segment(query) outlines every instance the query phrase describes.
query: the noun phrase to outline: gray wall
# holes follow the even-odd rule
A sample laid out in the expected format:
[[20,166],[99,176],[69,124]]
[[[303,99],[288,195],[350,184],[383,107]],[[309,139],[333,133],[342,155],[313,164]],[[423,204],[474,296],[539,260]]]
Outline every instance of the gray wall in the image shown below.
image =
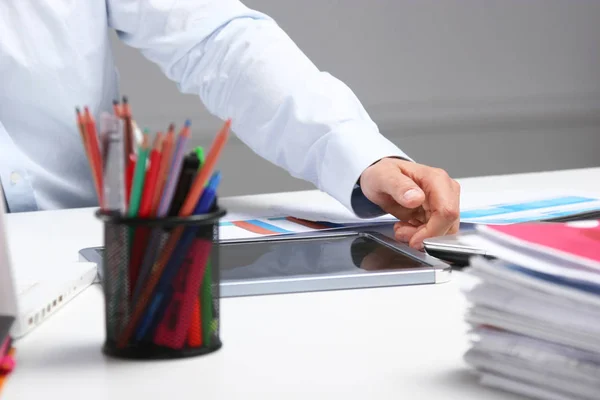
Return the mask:
[[[318,66],[345,81],[357,94],[384,134],[420,162],[445,168],[455,177],[593,166],[600,164],[600,0],[368,0],[247,0],[246,4],[274,17],[279,23]],[[133,50],[116,43],[115,50],[122,77],[122,91],[132,99],[136,119],[153,129],[163,128],[170,120],[181,121],[190,116],[194,122],[194,133],[196,142],[207,146],[220,123],[206,113],[198,97],[179,94],[174,83],[167,80],[156,67]],[[222,195],[228,195],[302,189],[311,187],[261,159],[241,143],[233,140],[229,145],[220,166],[225,175]]]

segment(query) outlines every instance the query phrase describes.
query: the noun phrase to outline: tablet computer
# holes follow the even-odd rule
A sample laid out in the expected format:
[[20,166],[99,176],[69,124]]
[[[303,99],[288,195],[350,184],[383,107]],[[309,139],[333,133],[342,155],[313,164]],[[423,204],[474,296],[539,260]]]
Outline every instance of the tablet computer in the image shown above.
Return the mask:
[[453,268],[462,268],[468,266],[472,256],[482,256],[491,259],[495,258],[493,254],[485,248],[472,245],[465,240],[468,236],[476,235],[476,231],[467,231],[452,235],[441,236],[424,240],[424,247],[426,252],[433,257],[437,258],[452,265]]
[[[300,236],[275,236],[257,240],[220,243],[218,257],[221,297],[291,293],[317,291],[443,283],[450,279],[451,268],[449,264],[395,241],[378,230],[359,232],[339,232],[317,233]],[[103,248],[90,248],[79,251],[81,259],[102,265]]]

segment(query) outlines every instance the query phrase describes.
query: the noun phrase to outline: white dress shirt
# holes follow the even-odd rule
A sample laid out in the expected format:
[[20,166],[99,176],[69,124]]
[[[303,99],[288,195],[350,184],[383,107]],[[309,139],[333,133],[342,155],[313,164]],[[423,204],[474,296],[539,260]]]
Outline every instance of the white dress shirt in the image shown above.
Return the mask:
[[145,57],[159,66],[166,76],[177,83],[181,91],[198,95],[211,113],[223,119],[232,118],[232,131],[259,155],[328,193],[362,217],[382,213],[362,197],[355,185],[362,171],[376,161],[387,156],[407,157],[404,153],[382,135],[351,90],[336,78],[316,68],[273,20],[264,14],[250,9],[237,0],[10,0],[0,2],[0,177],[11,212],[95,206],[97,202],[90,172],[75,122],[74,107],[88,105],[93,115],[112,110],[112,101],[119,98],[118,76],[109,42],[109,29],[114,29],[126,44],[140,50]]

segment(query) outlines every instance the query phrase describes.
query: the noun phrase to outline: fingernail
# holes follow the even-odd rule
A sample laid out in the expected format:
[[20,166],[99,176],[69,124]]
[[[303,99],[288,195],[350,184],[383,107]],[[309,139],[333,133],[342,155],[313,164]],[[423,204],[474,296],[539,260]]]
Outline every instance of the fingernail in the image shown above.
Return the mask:
[[405,200],[410,201],[416,199],[420,197],[420,191],[416,189],[411,189],[406,192],[405,192],[404,196],[403,196]]
[[411,247],[416,250],[422,251],[424,250],[424,246],[423,242],[412,242],[408,245]]

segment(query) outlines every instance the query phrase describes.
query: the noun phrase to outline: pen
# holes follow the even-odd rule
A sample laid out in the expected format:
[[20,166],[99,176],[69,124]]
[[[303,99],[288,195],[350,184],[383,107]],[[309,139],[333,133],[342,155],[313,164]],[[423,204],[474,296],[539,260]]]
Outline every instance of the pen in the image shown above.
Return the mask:
[[103,112],[101,115],[101,119],[100,140],[102,156],[102,166],[103,170],[106,169],[108,160],[108,148],[109,136],[110,136],[116,133],[118,134],[119,123],[119,119],[113,115],[107,112]]
[[204,164],[205,160],[204,150],[202,146],[197,146],[194,150],[199,160],[201,165]]
[[124,175],[124,155],[123,137],[119,130],[119,121],[116,117],[109,115],[105,122],[107,144],[106,145],[106,157],[103,180],[104,186],[104,193],[105,209],[111,211],[117,211],[124,215],[126,211]]

